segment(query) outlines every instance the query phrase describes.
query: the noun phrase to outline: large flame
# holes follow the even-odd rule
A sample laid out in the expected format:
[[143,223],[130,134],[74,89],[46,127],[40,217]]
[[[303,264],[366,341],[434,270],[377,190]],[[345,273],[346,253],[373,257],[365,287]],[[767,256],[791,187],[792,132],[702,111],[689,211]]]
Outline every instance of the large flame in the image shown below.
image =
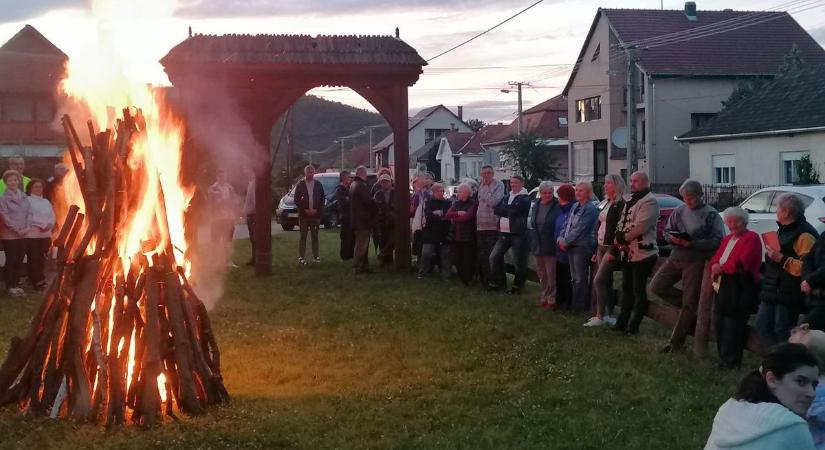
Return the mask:
[[[168,108],[163,90],[146,84],[145,80],[133,79],[128,57],[133,50],[131,43],[140,45],[137,40],[146,33],[135,34],[129,25],[130,15],[138,2],[143,10],[166,11],[173,2],[166,0],[152,0],[141,2],[118,0],[92,0],[92,8],[98,23],[99,45],[89,47],[86,52],[71,55],[66,68],[67,75],[60,85],[61,92],[90,116],[96,131],[107,129],[117,132],[116,118],[127,107],[133,114],[142,116],[140,131],[125,162],[135,175],[127,193],[130,199],[138,199],[128,203],[124,223],[117,232],[115,247],[122,267],[112,276],[114,281],[128,273],[132,266],[147,255],[169,253],[175,264],[188,269],[189,265],[185,258],[187,247],[184,229],[184,213],[195,190],[181,183],[181,149],[183,141],[183,123]],[[86,209],[77,176],[72,170],[63,183],[63,198],[55,204],[59,215],[70,205],[78,205],[83,213]],[[119,353],[128,345],[129,358],[127,383],[131,383],[135,362],[135,336],[133,332],[130,344],[123,339],[118,342],[108,342],[106,351]],[[166,401],[165,375],[161,374],[157,380],[162,399]],[[113,321],[114,298],[111,309],[100,319],[111,325]],[[88,130],[78,132],[86,145],[89,141]],[[88,247],[93,251],[94,243]]]

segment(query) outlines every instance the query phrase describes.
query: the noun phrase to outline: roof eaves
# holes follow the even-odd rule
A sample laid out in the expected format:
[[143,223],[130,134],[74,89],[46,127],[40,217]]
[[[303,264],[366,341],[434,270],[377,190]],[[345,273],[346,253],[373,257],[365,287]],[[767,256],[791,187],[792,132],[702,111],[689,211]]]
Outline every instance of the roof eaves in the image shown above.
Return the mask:
[[749,132],[725,134],[690,136],[690,132],[680,137],[674,137],[674,141],[681,142],[709,141],[720,140],[726,140],[753,137],[768,137],[778,135],[789,135],[816,132],[821,132],[825,131],[825,126],[811,127],[792,129],[769,130],[765,131]]

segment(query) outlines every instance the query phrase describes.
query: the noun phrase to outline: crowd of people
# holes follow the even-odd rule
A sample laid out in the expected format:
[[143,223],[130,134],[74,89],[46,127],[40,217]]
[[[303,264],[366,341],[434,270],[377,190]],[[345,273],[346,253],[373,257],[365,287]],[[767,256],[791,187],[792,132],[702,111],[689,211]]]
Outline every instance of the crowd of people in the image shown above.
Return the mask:
[[3,277],[6,290],[12,296],[18,297],[25,294],[21,280],[25,277],[31,289],[39,291],[46,287],[46,264],[51,245],[51,238],[56,222],[55,212],[50,199],[55,187],[67,172],[65,165],[59,164],[55,166],[55,175],[47,181],[22,175],[25,168],[25,160],[21,157],[11,157],[9,161],[9,169],[3,172],[0,184],[0,243],[5,256],[3,267]]
[[[647,173],[631,173],[627,187],[622,176],[608,174],[604,181],[604,201],[596,204],[591,183],[564,184],[540,183],[535,200],[531,198],[520,175],[509,178],[509,192],[490,166],[482,167],[480,183],[469,179],[458,186],[454,199],[447,198],[444,186],[425,173],[413,179],[408,212],[412,227],[412,247],[418,279],[434,276],[447,280],[455,276],[466,286],[477,280],[483,289],[519,295],[525,286],[531,253],[541,290],[537,305],[550,311],[565,309],[580,313],[593,312],[584,327],[604,326],[622,334],[636,335],[649,307],[648,292],[678,308],[678,319],[662,352],[683,352],[698,320],[712,318],[721,369],[740,370],[752,315],[756,313],[755,328],[761,345],[767,350],[761,368],[747,375],[733,398],[719,409],[707,448],[813,448],[825,448],[825,389],[816,392],[820,366],[825,359],[825,239],[804,218],[805,203],[793,193],[780,194],[774,202],[778,227],[775,245],[748,229],[748,211],[732,206],[720,214],[705,201],[702,184],[690,179],[683,182],[678,193],[684,202],[669,215],[663,232],[672,252],[658,263],[657,225],[661,213]],[[393,264],[395,195],[400,195],[389,170],[379,171],[377,184],[369,187],[366,168],[358,167],[353,175],[343,171],[335,194],[341,214],[341,259],[352,259],[355,274],[370,272],[368,262],[369,240],[375,238],[381,267]],[[621,295],[613,289],[615,272],[621,272]],[[509,252],[514,277],[508,281],[505,255]],[[298,208],[314,209],[304,201]],[[620,314],[614,313],[620,296]]]

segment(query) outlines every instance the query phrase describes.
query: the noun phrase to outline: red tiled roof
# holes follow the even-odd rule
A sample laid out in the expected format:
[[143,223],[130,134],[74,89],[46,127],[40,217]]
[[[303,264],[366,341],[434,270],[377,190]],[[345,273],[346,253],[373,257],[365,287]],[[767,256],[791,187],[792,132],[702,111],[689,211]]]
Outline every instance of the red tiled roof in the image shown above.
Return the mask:
[[416,50],[401,40],[390,36],[348,36],[270,35],[234,35],[197,35],[190,37],[171,49],[161,61],[164,65],[171,63],[274,63],[299,64],[411,65],[422,66],[427,64],[425,60],[419,56]]
[[[465,145],[457,150],[451,146],[454,154],[480,154],[485,151],[481,144],[484,143],[497,140],[505,136],[501,135],[508,130],[509,126],[505,125],[494,124],[492,125],[487,125],[476,131]],[[508,134],[506,138],[510,138]]]
[[735,75],[776,74],[785,54],[796,44],[799,48],[805,60],[814,63],[825,63],[825,50],[786,12],[720,11],[698,11],[696,20],[688,20],[683,10],[658,10],[602,9],[621,42],[627,43],[711,25],[718,24],[714,27],[702,28],[704,36],[700,37],[696,32],[691,33],[692,39],[674,39],[674,43],[656,46],[642,43],[639,47],[640,64],[647,72],[655,74]]
[[20,93],[54,93],[57,85],[64,76],[65,72],[66,55],[55,46],[32,26],[27,25],[0,47],[0,91]]
[[442,138],[446,139],[450,147],[451,151],[455,154],[467,144],[472,138],[474,133],[468,132],[451,131],[443,134]]
[[[567,118],[568,112],[567,97],[563,95],[558,95],[527,110],[522,113],[522,133],[529,134],[541,139],[565,139],[568,135],[568,129],[560,125],[559,118]],[[499,142],[508,141],[518,134],[518,119],[503,128],[494,136],[490,136],[481,142],[486,145]]]

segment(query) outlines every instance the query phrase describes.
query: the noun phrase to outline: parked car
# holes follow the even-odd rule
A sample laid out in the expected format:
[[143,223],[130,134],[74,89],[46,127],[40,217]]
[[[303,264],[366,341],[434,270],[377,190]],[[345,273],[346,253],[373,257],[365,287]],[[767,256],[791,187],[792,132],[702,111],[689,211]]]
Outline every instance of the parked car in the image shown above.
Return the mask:
[[[336,228],[339,222],[338,205],[334,194],[336,188],[339,183],[340,172],[326,172],[322,173],[316,173],[315,178],[322,184],[326,197],[325,206],[321,215],[321,223],[326,228]],[[288,193],[281,199],[276,210],[275,218],[285,231],[292,231],[298,224],[298,214],[297,207],[294,202],[294,194],[297,181],[290,189]],[[376,173],[368,173],[367,181],[370,186],[376,182],[377,178]]]
[[789,185],[766,188],[759,190],[743,201],[739,206],[750,214],[748,228],[760,234],[770,231],[776,231],[778,227],[776,221],[776,207],[775,202],[779,195],[788,192],[796,194],[803,202],[806,208],[805,213],[806,220],[820,233],[825,232],[825,185],[793,186]]

